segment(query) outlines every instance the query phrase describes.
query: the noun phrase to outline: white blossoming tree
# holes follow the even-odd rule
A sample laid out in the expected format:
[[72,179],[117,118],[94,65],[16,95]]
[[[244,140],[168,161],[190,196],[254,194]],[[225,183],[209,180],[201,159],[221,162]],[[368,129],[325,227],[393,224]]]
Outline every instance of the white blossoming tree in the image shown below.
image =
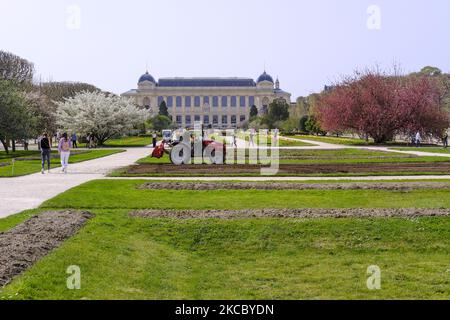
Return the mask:
[[58,126],[68,133],[76,133],[79,135],[92,135],[96,138],[99,145],[103,145],[107,140],[116,135],[126,134],[136,126],[144,123],[150,115],[148,111],[141,109],[134,105],[130,99],[107,94],[100,92],[80,92],[72,98],[67,99],[63,102],[57,102],[58,107],[56,115]]

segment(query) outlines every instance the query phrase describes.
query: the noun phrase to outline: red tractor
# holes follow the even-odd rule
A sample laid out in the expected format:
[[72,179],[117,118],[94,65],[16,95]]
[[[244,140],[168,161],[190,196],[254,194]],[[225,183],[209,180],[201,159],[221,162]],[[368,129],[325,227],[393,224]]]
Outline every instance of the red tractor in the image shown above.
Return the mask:
[[225,164],[226,154],[226,145],[211,139],[200,138],[196,140],[194,140],[192,135],[187,131],[184,136],[177,140],[167,144],[170,148],[166,149],[166,143],[163,141],[155,148],[151,156],[159,159],[163,157],[165,153],[168,153],[172,164],[179,165],[190,164],[194,163],[193,159],[199,160],[200,163]]

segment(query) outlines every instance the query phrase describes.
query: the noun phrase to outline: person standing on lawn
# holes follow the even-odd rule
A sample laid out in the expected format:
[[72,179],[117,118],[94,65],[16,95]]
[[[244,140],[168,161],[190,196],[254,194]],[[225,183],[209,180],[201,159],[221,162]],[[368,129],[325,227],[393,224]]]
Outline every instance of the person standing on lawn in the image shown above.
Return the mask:
[[39,141],[39,148],[41,152],[42,168],[40,173],[44,174],[45,167],[45,163],[47,160],[47,165],[48,173],[50,173],[51,161],[51,148],[50,141],[48,137],[47,133],[43,133],[42,137]]
[[68,137],[67,133],[64,133],[61,138],[59,142],[58,149],[60,156],[62,168],[62,170],[66,175],[70,154],[70,150],[72,147],[72,142]]
[[153,148],[156,148],[157,142],[157,136],[156,132],[153,132],[152,136],[152,140]]
[[416,134],[415,139],[416,147],[420,147],[421,145],[421,140],[422,140],[419,130]]
[[73,133],[71,137],[71,141],[72,141],[73,148],[78,148],[77,143],[77,137],[76,133]]

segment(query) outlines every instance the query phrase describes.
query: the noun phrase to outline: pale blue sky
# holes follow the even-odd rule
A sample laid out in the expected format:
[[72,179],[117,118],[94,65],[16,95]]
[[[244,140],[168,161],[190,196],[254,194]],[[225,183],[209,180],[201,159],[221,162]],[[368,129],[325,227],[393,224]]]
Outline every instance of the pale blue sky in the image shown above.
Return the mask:
[[[352,73],[354,69],[377,64],[390,68],[395,60],[406,71],[415,71],[426,65],[435,65],[447,72],[450,72],[450,0],[312,0],[308,1],[294,0],[129,0],[125,1],[111,0],[0,0],[0,49],[10,51],[34,62],[38,73],[45,79],[79,81],[91,83],[105,90],[120,93],[135,87],[137,80],[148,64],[150,72],[155,78],[181,76],[236,76],[257,78],[266,64],[267,73],[280,78],[282,89],[293,93],[293,98],[321,90],[324,85],[334,81],[341,75]],[[381,10],[381,30],[370,30],[367,26],[369,5],[377,5]],[[73,30],[68,9],[69,5],[77,5],[81,10],[80,28]]]

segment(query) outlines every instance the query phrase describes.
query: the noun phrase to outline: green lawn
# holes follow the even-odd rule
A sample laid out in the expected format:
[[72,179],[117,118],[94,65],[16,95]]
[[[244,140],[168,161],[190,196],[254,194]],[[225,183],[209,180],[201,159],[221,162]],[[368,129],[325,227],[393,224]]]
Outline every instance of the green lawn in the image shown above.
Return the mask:
[[[398,153],[348,148],[350,149],[326,150],[279,150],[280,164],[346,164],[369,163],[383,163],[387,162],[396,163],[419,162],[446,162],[450,160],[446,158],[429,156],[425,157],[411,155],[407,155]],[[140,164],[161,164],[170,163],[169,157],[166,153],[163,158],[159,159],[148,157],[142,159],[137,162]],[[248,163],[249,150],[246,150],[245,155],[247,159],[245,163]],[[239,158],[238,163],[244,163],[244,162],[243,158]],[[230,148],[227,152],[231,152]],[[270,156],[270,151],[267,152]]]
[[[43,204],[45,208],[89,208],[96,215],[78,234],[38,263],[34,267],[0,291],[0,298],[9,299],[346,299],[450,299],[449,267],[450,243],[450,219],[443,217],[404,219],[397,218],[359,219],[355,218],[335,219],[247,219],[230,220],[206,219],[191,220],[130,218],[127,213],[134,208],[209,209],[233,209],[279,207],[419,207],[450,208],[450,190],[418,190],[409,192],[353,191],[281,191],[190,191],[136,190],[135,186],[143,181],[91,181]],[[378,265],[382,271],[382,291],[369,291],[366,287],[366,270],[369,265]],[[81,290],[66,290],[66,268],[71,265],[78,265],[81,269]],[[0,230],[6,230],[36,211],[0,220]]]
[[362,146],[364,145],[373,144],[373,142],[371,139],[368,144],[367,141],[363,139],[353,138],[349,138],[325,136],[303,135],[298,135],[296,136],[292,136],[292,138],[300,139],[304,140],[321,142],[326,143],[344,145],[351,145]]
[[[419,156],[403,154],[399,153],[347,148],[349,149],[329,150],[279,150],[280,164],[292,164],[313,165],[322,164],[326,165],[339,164],[359,164],[382,163],[418,163],[441,162],[450,162],[449,158],[435,156]],[[156,173],[149,173],[133,174],[127,173],[127,169],[119,169],[112,173],[111,176],[126,176],[130,177],[157,176],[236,176],[258,176],[260,173],[254,174],[249,173],[233,174],[212,170],[210,174],[193,174],[188,171],[174,174]],[[405,171],[400,170],[392,172],[370,173],[330,173],[324,174],[316,173],[306,174],[302,173],[297,175],[304,176],[359,176],[382,175],[427,175],[446,174],[447,172],[439,172],[413,171]],[[163,158],[159,159],[148,157],[139,160],[137,164],[170,164],[170,160],[167,154]],[[246,152],[246,161],[242,157],[237,160],[238,164],[248,163],[248,149]],[[295,176],[295,174],[283,174],[290,176]],[[281,172],[278,176],[282,176]]]
[[[5,152],[0,152],[0,178],[9,177],[21,176],[39,172],[41,168],[40,152],[36,151],[31,151],[27,152],[19,151],[21,152],[11,153],[7,156]],[[69,159],[69,163],[77,163],[107,156],[124,151],[117,149],[113,150],[101,149],[96,150],[84,150],[71,151],[73,153]],[[60,162],[57,156],[57,151],[53,151],[51,155],[57,157],[50,160],[52,169],[60,167]],[[12,163],[12,158],[19,159],[14,162],[14,169]],[[22,160],[24,159],[31,159],[29,160]]]
[[153,142],[151,137],[144,137],[138,136],[140,137],[124,137],[119,139],[115,139],[107,140],[105,144],[105,147],[117,147],[121,148],[130,147],[144,147],[149,145]]
[[[297,141],[285,139],[282,138],[284,137],[280,137],[279,142],[279,147],[302,147],[315,146],[315,144],[301,141]],[[272,146],[272,137],[270,136],[269,135],[263,145],[264,146]],[[250,138],[248,134],[246,135],[241,134],[237,137],[248,142]],[[254,140],[255,144],[260,145],[260,139],[262,144],[262,140],[259,135],[255,135]]]
[[438,153],[450,154],[450,150],[449,148],[437,147],[430,147],[410,148],[404,147],[406,148],[390,148],[394,150],[405,151],[417,151],[421,152]]
[[208,209],[273,208],[389,208],[408,207],[431,208],[450,208],[450,189],[436,190],[416,190],[409,192],[396,192],[380,190],[333,190],[329,191],[315,190],[226,190],[204,191],[183,190],[179,191],[173,190],[138,190],[135,186],[146,181],[140,180],[122,180],[118,181],[104,180],[97,180],[80,186],[44,203],[42,207],[57,208],[65,208],[112,209],[131,208],[135,209],[146,208]]

